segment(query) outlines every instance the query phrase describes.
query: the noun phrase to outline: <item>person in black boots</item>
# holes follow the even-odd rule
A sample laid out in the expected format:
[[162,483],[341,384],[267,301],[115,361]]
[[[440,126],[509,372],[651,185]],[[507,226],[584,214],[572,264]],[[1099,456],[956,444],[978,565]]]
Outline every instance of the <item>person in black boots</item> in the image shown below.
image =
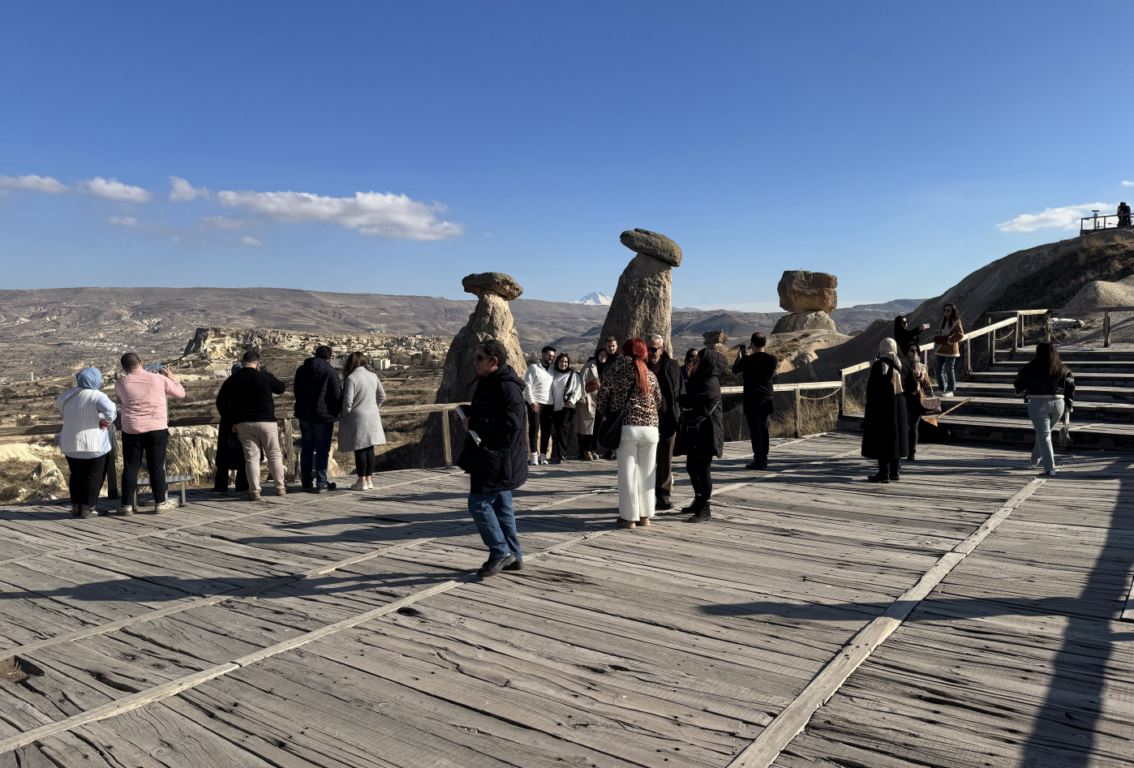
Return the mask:
[[749,431],[754,460],[745,466],[749,469],[766,470],[769,452],[771,419],[774,410],[773,403],[774,382],[778,359],[765,351],[767,342],[765,334],[756,331],[751,337],[751,350],[744,345],[738,346],[738,355],[732,367],[733,372],[743,376],[743,408]]
[[507,362],[507,351],[498,340],[489,339],[480,344],[475,352],[474,365],[478,381],[469,407],[463,418],[463,425],[468,431],[458,465],[470,475],[469,510],[490,556],[476,574],[483,579],[505,570],[522,570],[522,555],[516,527],[512,491],[527,481],[528,469],[525,436],[525,415],[524,384]]
[[863,424],[862,455],[867,458],[877,460],[878,472],[868,477],[871,482],[886,483],[899,479],[899,459],[909,453],[908,434],[909,429],[902,373],[903,368],[896,343],[892,338],[885,338],[880,342],[878,357],[872,365],[867,385],[865,410]]
[[[234,430],[233,414],[226,410],[228,404],[221,398],[218,390],[216,406],[220,415],[213,492],[227,494],[229,483],[229,471],[235,469],[235,490],[239,493],[247,493],[248,485],[243,450],[239,439]],[[238,362],[231,367],[230,377],[242,368],[242,363]]]
[[299,421],[301,437],[300,474],[303,491],[318,493],[336,489],[336,484],[328,481],[327,471],[335,419],[339,416],[342,405],[342,387],[338,370],[331,364],[332,350],[328,345],[317,346],[313,357],[307,359],[295,372],[293,389],[295,399],[294,414]]
[[711,465],[713,457],[723,455],[724,436],[720,380],[726,369],[726,361],[723,355],[710,345],[701,351],[696,369],[687,381],[685,393],[678,398],[681,411],[674,454],[687,456],[687,469],[695,495],[694,502],[681,511],[693,513],[687,522],[704,522],[711,519],[710,499],[712,490]]
[[647,365],[658,380],[662,398],[662,407],[659,414],[659,441],[656,455],[655,510],[662,511],[673,509],[671,496],[673,481],[672,463],[678,423],[678,399],[684,390],[681,374],[681,367],[665,350],[663,337],[657,334],[646,337],[648,354]]

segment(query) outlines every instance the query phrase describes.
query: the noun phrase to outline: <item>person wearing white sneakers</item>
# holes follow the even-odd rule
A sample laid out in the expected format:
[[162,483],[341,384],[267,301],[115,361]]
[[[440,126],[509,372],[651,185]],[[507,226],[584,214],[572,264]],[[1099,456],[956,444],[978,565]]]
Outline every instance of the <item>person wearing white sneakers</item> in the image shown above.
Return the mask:
[[541,351],[541,359],[529,365],[524,377],[524,400],[527,404],[528,431],[529,449],[532,455],[530,464],[534,466],[550,462],[549,449],[552,433],[554,413],[552,394],[553,375],[551,367],[556,355],[556,348],[546,345]]
[[379,408],[386,398],[386,394],[378,376],[367,368],[368,360],[362,352],[356,351],[347,357],[343,367],[343,381],[339,444],[340,451],[354,451],[357,481],[349,487],[353,490],[368,490],[372,488],[372,475],[375,469],[375,459],[374,446],[386,443]]
[[946,303],[943,308],[943,317],[937,333],[934,337],[935,353],[938,368],[937,373],[938,386],[942,396],[953,397],[956,387],[956,366],[960,355],[959,342],[965,337],[959,310],[953,303]]

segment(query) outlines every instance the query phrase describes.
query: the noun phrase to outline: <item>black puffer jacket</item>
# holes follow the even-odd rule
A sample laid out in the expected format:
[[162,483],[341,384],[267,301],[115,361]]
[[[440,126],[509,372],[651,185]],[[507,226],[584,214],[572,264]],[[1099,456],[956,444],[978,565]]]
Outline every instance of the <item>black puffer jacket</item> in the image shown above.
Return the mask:
[[294,391],[295,399],[294,416],[301,421],[314,422],[325,422],[332,421],[340,415],[342,403],[342,388],[339,373],[326,359],[311,356],[296,371],[294,379]]
[[678,398],[681,409],[674,455],[681,455],[708,450],[718,457],[723,456],[724,436],[720,378],[726,372],[727,364],[724,355],[712,348],[706,348],[701,351],[697,367],[686,383],[685,393]]
[[523,397],[524,384],[510,366],[503,366],[488,376],[479,380],[467,413],[470,430],[477,433],[481,440],[480,446],[467,437],[457,465],[470,474],[470,491],[476,494],[517,489],[528,477],[527,454],[525,435],[525,407]]

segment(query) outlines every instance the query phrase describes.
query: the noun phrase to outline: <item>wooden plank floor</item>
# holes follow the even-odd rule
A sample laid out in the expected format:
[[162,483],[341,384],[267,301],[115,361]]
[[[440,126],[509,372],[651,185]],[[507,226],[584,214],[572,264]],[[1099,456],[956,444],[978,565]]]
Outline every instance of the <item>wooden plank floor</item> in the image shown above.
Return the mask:
[[[516,499],[526,567],[479,583],[468,576],[486,556],[465,509],[466,477],[452,470],[391,472],[371,493],[291,494],[257,504],[200,493],[174,513],[72,521],[62,505],[0,508],[0,659],[15,657],[32,675],[21,683],[0,682],[0,768],[16,766],[598,766],[833,766],[1134,765],[1134,624],[1117,622],[1130,587],[1134,542],[1133,457],[1106,453],[1069,457],[1059,478],[1037,481],[1022,452],[983,447],[925,446],[897,484],[872,486],[854,434],[835,434],[775,443],[772,473],[749,473],[743,445],[733,443],[716,467],[714,522],[698,526],[666,514],[650,529],[614,530],[614,464],[601,462],[538,468]],[[689,488],[679,472],[679,501]]]

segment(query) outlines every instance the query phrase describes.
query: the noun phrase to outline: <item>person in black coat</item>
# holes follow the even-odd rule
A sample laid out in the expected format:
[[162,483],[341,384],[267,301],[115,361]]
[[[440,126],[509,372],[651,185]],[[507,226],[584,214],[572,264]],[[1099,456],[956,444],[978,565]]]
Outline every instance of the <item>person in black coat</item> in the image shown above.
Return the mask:
[[738,356],[733,364],[732,371],[743,376],[743,408],[749,431],[753,453],[753,461],[746,465],[747,469],[766,470],[770,443],[771,418],[774,411],[773,405],[774,383],[778,361],[775,357],[765,351],[767,340],[765,334],[756,331],[751,337],[752,354],[748,354],[748,348],[744,345],[738,345]]
[[[239,439],[234,431],[233,415],[227,408],[227,397],[222,399],[218,390],[216,406],[220,415],[213,491],[217,493],[227,493],[229,482],[229,471],[236,469],[235,490],[240,493],[248,492],[247,476],[243,452]],[[238,362],[231,367],[230,377],[242,368],[242,364]],[[225,389],[223,383],[221,389]]]
[[648,366],[658,380],[663,403],[659,415],[659,441],[656,456],[655,510],[672,510],[671,496],[673,481],[672,462],[679,417],[678,399],[684,391],[680,365],[670,357],[664,346],[664,339],[660,335],[654,334],[647,337]]
[[483,541],[489,550],[489,558],[478,571],[479,578],[486,578],[504,570],[521,570],[522,555],[515,522],[512,491],[520,487],[529,477],[525,435],[524,383],[507,363],[507,351],[498,340],[483,341],[476,350],[474,364],[478,381],[469,407],[462,417],[468,433],[458,465],[471,475],[468,507]]
[[911,344],[917,344],[920,348],[920,334],[930,328],[929,323],[924,323],[914,329],[909,328],[908,319],[905,315],[898,315],[894,321],[894,332],[893,337],[900,351],[904,354]]
[[233,373],[221,387],[216,404],[219,411],[230,415],[242,447],[249,488],[248,498],[253,501],[260,501],[260,455],[266,455],[272,479],[279,495],[286,495],[285,469],[275,413],[274,396],[285,393],[286,385],[269,372],[260,369],[260,352],[250,349],[243,356],[241,369]]
[[877,461],[878,471],[867,478],[872,482],[886,483],[899,480],[899,460],[908,454],[908,420],[902,376],[902,366],[896,342],[891,338],[885,338],[880,343],[878,357],[871,367],[867,387],[865,411],[863,426],[862,455]]
[[335,489],[335,484],[328,481],[327,471],[335,421],[339,416],[342,405],[342,387],[338,370],[331,365],[332,350],[329,346],[321,345],[316,349],[313,357],[309,358],[296,370],[293,389],[295,398],[294,415],[299,421],[301,437],[300,444],[300,474],[302,486],[305,491],[317,493]]
[[721,398],[720,377],[727,371],[725,356],[710,346],[700,351],[697,367],[687,380],[685,393],[678,398],[681,411],[674,454],[687,456],[687,469],[695,495],[693,503],[681,511],[693,513],[687,522],[704,522],[711,519],[710,499],[712,490],[711,463],[714,456],[722,457],[724,444],[723,413]]

